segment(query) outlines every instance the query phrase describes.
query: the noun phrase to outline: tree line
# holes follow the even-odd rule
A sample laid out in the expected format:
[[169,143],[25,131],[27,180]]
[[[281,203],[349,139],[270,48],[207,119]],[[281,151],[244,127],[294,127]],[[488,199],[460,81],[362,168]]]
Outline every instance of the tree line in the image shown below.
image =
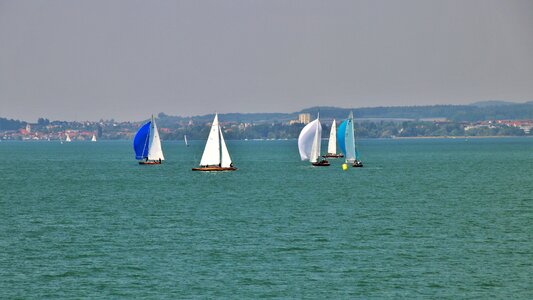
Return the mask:
[[[384,121],[378,122],[364,121],[362,122],[356,122],[355,129],[357,138],[382,138],[405,137],[468,136],[522,136],[527,134],[522,129],[499,124],[488,126],[481,126],[466,130],[464,124],[457,122],[440,122],[408,121],[400,122]],[[248,139],[296,139],[302,129],[305,125],[301,124],[292,124],[275,123],[271,124],[262,124],[254,125],[243,128],[236,125],[231,125],[223,126],[225,139],[241,140]],[[203,140],[207,138],[210,128],[207,124],[194,126],[179,127],[174,131],[167,133],[161,133],[162,139],[173,140],[182,140],[184,135],[187,135],[189,139]],[[327,138],[331,129],[330,124],[322,124],[322,137]]]

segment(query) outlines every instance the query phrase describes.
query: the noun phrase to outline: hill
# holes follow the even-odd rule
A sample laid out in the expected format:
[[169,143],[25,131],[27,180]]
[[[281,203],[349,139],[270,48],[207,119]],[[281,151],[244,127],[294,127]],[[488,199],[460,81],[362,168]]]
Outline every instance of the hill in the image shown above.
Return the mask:
[[[300,113],[309,113],[314,117],[318,112],[323,119],[342,119],[347,117],[352,110],[356,119],[400,120],[411,120],[444,119],[457,122],[473,122],[491,120],[516,120],[533,119],[533,101],[522,103],[517,103],[497,101],[488,101],[486,102],[479,102],[469,105],[443,105],[409,106],[372,107],[356,108],[342,108],[326,106],[307,108],[297,112],[289,113],[233,113],[219,114],[221,122],[253,123],[270,123],[285,122],[296,119]],[[213,118],[213,114],[189,117],[170,116],[160,112],[159,116],[161,125],[174,124],[191,120],[198,123],[210,122]]]
[[489,101],[481,101],[473,103],[470,104],[470,105],[479,107],[483,107],[502,106],[508,105],[521,104],[519,103],[512,102],[497,100],[491,100]]
[[0,118],[0,130],[4,130],[2,131],[9,130],[17,130],[21,128],[26,125],[26,122],[21,121],[17,120],[2,118]]

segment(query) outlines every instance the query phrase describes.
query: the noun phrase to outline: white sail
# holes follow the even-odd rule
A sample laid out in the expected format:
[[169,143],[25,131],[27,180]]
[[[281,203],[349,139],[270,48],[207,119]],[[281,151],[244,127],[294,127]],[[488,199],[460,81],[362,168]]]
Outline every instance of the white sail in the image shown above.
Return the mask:
[[68,142],[71,142],[71,139],[68,133],[66,133],[66,140],[64,141]]
[[200,166],[218,165],[221,163],[220,156],[219,126],[218,119],[218,115],[216,114],[213,121],[204,151],[201,159]]
[[152,114],[150,129],[149,147],[148,150],[148,160],[164,160],[159,134],[157,128],[154,118]]
[[184,141],[186,146],[188,146],[188,142],[187,137],[188,136],[184,135]]
[[322,128],[319,120],[317,117],[317,125],[315,128],[315,132],[312,147],[311,149],[310,162],[314,163],[317,162],[319,157],[320,157],[321,147],[321,136]]
[[329,137],[328,146],[328,153],[331,154],[336,154],[337,152],[336,143],[337,145],[336,132],[336,122],[334,118],[332,125]]
[[305,126],[302,130],[299,136],[298,141],[298,146],[300,155],[302,160],[310,160],[312,155],[312,150],[317,130],[321,133],[321,128],[318,118]]
[[345,136],[346,158],[346,162],[349,163],[354,163],[356,159],[355,141],[354,130],[353,119],[353,115],[351,112],[350,114],[346,128]]
[[96,140],[96,136],[93,134],[91,141],[94,142],[98,141]]
[[222,131],[219,125],[220,138],[221,148],[221,167],[227,168],[230,167],[232,162],[224,139]]

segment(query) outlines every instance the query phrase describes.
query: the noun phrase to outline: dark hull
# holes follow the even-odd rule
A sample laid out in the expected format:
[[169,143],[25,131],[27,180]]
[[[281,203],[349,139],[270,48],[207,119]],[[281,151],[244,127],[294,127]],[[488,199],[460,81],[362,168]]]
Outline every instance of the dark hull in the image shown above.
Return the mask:
[[157,161],[139,161],[139,164],[142,165],[158,165],[162,163],[158,161]]
[[313,163],[311,164],[314,166],[330,166],[330,163],[326,160],[324,160],[319,162]]
[[356,161],[356,162],[352,164],[352,167],[356,168],[357,167],[363,167],[363,166],[362,162],[358,161]]
[[192,171],[234,171],[238,169],[234,167],[223,167],[213,166],[210,166],[206,167],[192,168]]
[[327,158],[341,158],[345,156],[342,154],[329,154],[329,153],[325,155],[322,157]]

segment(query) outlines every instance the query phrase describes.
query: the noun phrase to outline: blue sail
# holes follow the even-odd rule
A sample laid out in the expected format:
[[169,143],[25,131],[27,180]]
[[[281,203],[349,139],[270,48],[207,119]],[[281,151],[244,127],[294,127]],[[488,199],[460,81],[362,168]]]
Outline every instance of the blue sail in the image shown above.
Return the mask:
[[341,151],[346,157],[346,146],[345,142],[346,134],[346,129],[348,121],[349,120],[344,120],[340,125],[338,128],[337,133],[337,141]]
[[134,138],[134,141],[133,146],[135,151],[136,157],[139,160],[148,157],[149,139],[151,122],[148,122],[140,128],[136,134]]

